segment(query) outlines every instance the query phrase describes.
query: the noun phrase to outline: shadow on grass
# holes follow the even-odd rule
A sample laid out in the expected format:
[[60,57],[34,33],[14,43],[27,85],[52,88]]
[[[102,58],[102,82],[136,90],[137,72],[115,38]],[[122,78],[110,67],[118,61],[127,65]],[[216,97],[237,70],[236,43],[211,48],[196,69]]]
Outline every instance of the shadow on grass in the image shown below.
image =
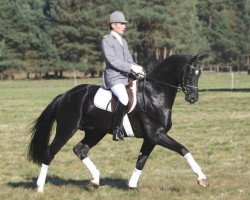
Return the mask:
[[[84,190],[89,191],[89,190],[94,187],[91,184],[90,180],[79,180],[67,179],[63,179],[57,176],[48,176],[46,179],[46,184],[49,183],[56,186],[70,185],[77,186],[84,189]],[[113,178],[105,177],[100,179],[100,187],[109,186],[113,188],[121,189],[124,190],[129,189],[127,185],[127,180],[119,178]],[[36,189],[37,186],[36,185],[37,178],[33,177],[28,179],[26,180],[28,181],[16,182],[11,182],[7,183],[7,185],[13,188],[19,188],[32,189]]]
[[124,190],[129,189],[128,185],[127,184],[127,179],[118,178],[114,178],[104,177],[105,178],[101,178],[100,183],[101,186],[103,186],[107,185],[111,187]]

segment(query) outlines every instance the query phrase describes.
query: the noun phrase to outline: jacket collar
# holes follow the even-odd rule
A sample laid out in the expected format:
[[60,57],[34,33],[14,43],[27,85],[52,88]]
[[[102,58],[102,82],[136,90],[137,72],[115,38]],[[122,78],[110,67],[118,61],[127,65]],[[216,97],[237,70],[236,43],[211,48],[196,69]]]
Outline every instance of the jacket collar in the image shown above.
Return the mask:
[[113,38],[118,40],[119,44],[123,46],[122,37],[117,33],[113,31],[111,31],[111,36],[112,34]]

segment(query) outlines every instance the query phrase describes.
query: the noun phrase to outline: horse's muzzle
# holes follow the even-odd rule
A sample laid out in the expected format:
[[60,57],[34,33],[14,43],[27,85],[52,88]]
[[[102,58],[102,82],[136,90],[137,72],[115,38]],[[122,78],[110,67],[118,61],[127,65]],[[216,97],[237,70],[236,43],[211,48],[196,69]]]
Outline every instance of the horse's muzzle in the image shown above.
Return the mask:
[[189,94],[185,96],[185,100],[191,104],[193,104],[199,100],[198,93],[193,93]]

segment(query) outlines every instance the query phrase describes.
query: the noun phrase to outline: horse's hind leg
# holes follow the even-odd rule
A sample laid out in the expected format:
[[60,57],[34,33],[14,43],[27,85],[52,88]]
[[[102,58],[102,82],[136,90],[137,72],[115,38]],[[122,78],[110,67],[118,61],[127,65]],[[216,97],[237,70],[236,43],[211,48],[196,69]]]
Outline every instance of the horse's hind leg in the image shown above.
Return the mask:
[[58,123],[55,137],[49,147],[46,154],[44,157],[40,172],[39,176],[37,180],[37,187],[38,185],[37,191],[39,192],[43,192],[47,174],[49,166],[54,157],[67,142],[74,134],[77,130],[77,128],[76,127],[72,128],[74,126],[69,127],[65,127],[62,125],[59,124]]
[[94,187],[98,187],[100,182],[100,173],[93,162],[92,162],[88,156],[88,154],[89,150],[99,142],[106,134],[107,133],[100,133],[96,134],[96,132],[92,131],[85,131],[85,136],[83,140],[76,145],[74,146],[73,151],[80,159],[88,169],[90,172],[93,178],[93,180],[91,180],[92,184]]

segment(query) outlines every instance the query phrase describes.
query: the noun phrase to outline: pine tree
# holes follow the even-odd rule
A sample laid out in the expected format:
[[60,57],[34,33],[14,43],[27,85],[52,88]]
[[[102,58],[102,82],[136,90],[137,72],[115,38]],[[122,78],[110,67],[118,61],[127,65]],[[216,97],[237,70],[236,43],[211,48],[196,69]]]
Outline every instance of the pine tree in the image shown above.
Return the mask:
[[143,1],[139,1],[133,5],[129,11],[134,30],[138,32],[136,36],[135,44],[133,48],[137,54],[139,63],[150,68],[156,65],[160,61],[173,53],[200,53],[208,50],[209,48],[206,38],[202,35],[201,25],[197,17],[196,4],[196,0],[175,1],[173,0],[164,1],[160,0],[153,0],[149,2],[145,0]]
[[2,0],[0,6],[0,13],[2,33],[1,41],[3,49],[2,50],[3,54],[0,61],[0,65],[2,69],[6,68],[10,69],[12,68],[16,70],[20,69],[24,70],[28,72],[39,72],[47,70],[48,66],[53,64],[54,65],[57,58],[57,54],[54,47],[51,43],[50,39],[47,34],[43,31],[44,23],[44,19],[42,10],[43,2],[40,0],[27,0],[13,1]]
[[103,70],[102,67],[101,51],[100,46],[101,40],[104,34],[104,32],[101,28],[105,26],[103,16],[105,12],[105,6],[103,1],[99,1],[91,2],[93,1],[63,0],[47,0],[45,9],[44,9],[48,22],[50,22],[46,28],[47,31],[55,44],[61,60],[64,64],[64,69],[70,69],[70,68],[93,72],[96,71]]
[[218,63],[230,65],[236,65],[240,66],[242,63],[246,63],[246,61],[249,56],[249,10],[247,13],[247,1],[243,0],[237,1],[235,0],[231,1],[221,0],[217,1],[213,0],[199,0],[198,3],[199,16],[201,20],[205,22],[204,30],[206,31],[206,36],[210,44],[212,52],[212,63]]
[[103,60],[100,45],[103,36],[109,34],[109,15],[116,10],[122,11],[129,22],[124,37],[128,40],[129,48],[136,62],[146,68],[150,69],[167,56],[174,53],[201,53],[210,49],[210,62],[239,66],[249,65],[250,60],[249,35],[249,0],[230,1],[222,0],[142,0],[138,1],[130,0],[95,0],[91,1],[87,0],[0,0],[0,71],[24,70],[28,72],[45,72],[49,70],[58,71],[78,69],[92,73],[103,70]]

